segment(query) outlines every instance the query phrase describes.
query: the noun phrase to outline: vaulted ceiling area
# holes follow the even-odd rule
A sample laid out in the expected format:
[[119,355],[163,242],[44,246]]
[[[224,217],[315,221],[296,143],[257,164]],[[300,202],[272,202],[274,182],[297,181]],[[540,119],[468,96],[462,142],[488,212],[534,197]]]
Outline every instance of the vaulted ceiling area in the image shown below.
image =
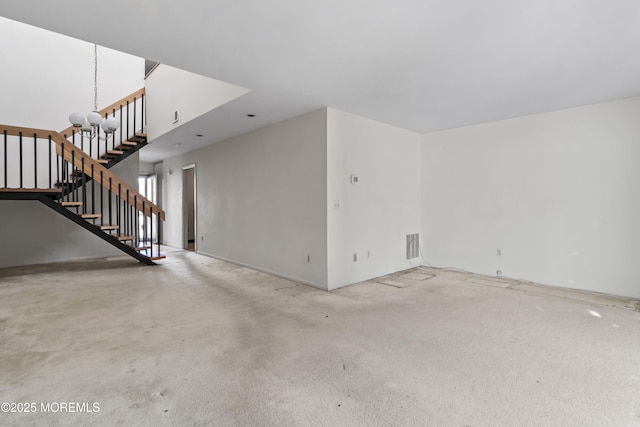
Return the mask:
[[[107,8],[94,1],[95,8],[79,1],[48,2],[28,0],[2,3],[0,15],[247,88],[251,92],[219,108],[187,130],[193,133],[205,133],[211,143],[326,106],[422,133],[596,103],[640,94],[640,56],[636,54],[640,41],[640,3],[633,0],[592,1],[572,0],[513,1],[503,0],[457,2],[405,0],[391,2],[349,1],[200,1],[111,1]],[[246,114],[256,115],[248,121]]]

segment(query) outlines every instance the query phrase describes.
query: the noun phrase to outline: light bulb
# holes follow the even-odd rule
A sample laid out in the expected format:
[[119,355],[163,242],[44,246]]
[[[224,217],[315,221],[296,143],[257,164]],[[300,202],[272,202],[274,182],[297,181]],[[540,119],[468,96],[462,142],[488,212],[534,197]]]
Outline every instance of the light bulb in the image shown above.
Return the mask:
[[103,130],[107,132],[112,132],[116,130],[117,130],[120,125],[120,123],[118,119],[114,117],[108,117],[107,119],[103,121],[102,126]]
[[85,119],[82,125],[82,126],[81,130],[84,132],[89,132],[89,134],[92,130],[92,127],[90,123]]
[[100,125],[102,121],[102,117],[101,116],[98,112],[94,111],[93,111],[87,115],[87,120],[91,126],[98,126]]
[[82,114],[78,112],[75,112],[71,114],[70,113],[69,120],[74,127],[82,127],[83,124],[85,120],[85,118]]

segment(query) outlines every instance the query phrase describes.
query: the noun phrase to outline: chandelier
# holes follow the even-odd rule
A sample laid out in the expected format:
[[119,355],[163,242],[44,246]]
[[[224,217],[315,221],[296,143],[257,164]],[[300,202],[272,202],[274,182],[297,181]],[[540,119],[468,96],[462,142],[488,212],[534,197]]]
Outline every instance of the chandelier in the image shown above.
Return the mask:
[[97,84],[98,66],[97,45],[94,44],[94,110],[86,115],[86,116],[81,113],[77,112],[70,114],[69,119],[72,125],[80,130],[84,136],[92,139],[98,135],[100,127],[107,135],[112,134],[121,125],[118,119],[114,117],[108,117],[103,119],[98,111],[97,104],[98,89]]

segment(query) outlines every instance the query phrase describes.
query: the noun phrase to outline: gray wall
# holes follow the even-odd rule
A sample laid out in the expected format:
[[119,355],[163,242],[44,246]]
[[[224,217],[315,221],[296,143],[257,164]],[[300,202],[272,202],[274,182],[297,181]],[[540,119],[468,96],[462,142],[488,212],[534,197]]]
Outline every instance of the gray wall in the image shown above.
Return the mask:
[[327,224],[326,201],[327,197],[326,134],[327,115],[325,109],[288,120],[179,156],[165,160],[163,166],[163,198],[167,219],[164,230],[164,242],[172,246],[181,247],[183,240],[183,198],[182,167],[195,163],[197,183],[197,246],[198,252],[229,260],[300,281],[323,289],[327,289]]

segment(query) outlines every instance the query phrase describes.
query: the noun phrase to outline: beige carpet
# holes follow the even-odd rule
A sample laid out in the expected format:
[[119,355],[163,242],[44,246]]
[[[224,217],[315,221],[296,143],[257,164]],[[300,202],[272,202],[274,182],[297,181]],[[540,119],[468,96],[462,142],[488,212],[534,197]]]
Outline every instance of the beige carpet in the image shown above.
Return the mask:
[[208,425],[291,426],[640,426],[640,312],[634,311],[637,302],[446,271],[420,268],[329,293],[185,251],[175,251],[158,267],[142,267],[127,258],[0,270],[0,401],[36,405],[32,413],[0,413],[0,425],[96,425],[203,426]]

